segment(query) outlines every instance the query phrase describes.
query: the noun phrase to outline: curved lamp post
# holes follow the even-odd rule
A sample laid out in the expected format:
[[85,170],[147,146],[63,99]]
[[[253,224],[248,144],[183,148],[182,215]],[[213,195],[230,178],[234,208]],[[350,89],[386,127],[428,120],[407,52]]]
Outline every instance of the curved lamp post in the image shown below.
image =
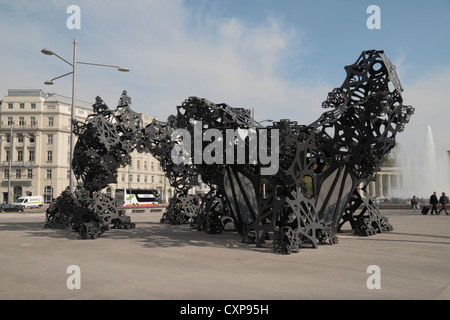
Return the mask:
[[[44,82],[44,84],[49,85],[54,85],[53,81],[66,76],[72,74],[72,97],[71,118],[71,122],[75,117],[75,95],[76,73],[76,64],[82,64],[116,68],[117,70],[122,72],[126,72],[131,71],[127,68],[114,65],[98,64],[97,63],[81,62],[77,61],[76,56],[76,51],[77,41],[78,40],[74,39],[73,46],[73,62],[71,63],[60,56],[51,50],[47,48],[42,49],[41,52],[46,55],[54,55],[72,67],[72,71],[60,76]],[[69,190],[71,194],[74,189],[74,183],[72,165],[73,158],[74,138],[74,134],[73,129],[71,124],[70,152],[69,163],[70,170],[69,183]]]

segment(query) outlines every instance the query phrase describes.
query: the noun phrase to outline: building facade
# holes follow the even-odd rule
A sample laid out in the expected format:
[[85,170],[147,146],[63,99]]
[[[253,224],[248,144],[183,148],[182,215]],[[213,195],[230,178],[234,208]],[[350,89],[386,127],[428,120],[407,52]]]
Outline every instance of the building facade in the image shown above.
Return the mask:
[[[4,203],[11,203],[19,197],[29,195],[42,195],[47,204],[69,186],[70,165],[71,106],[71,98],[55,94],[46,93],[39,89],[9,89],[0,106],[0,174],[1,178],[0,191],[0,200]],[[119,169],[117,183],[109,186],[103,191],[113,196],[116,188],[145,188],[158,189],[164,202],[173,195],[173,191],[164,175],[158,162],[152,155],[132,152],[132,165]],[[93,112],[92,103],[75,100],[75,118],[79,121],[83,121]],[[155,118],[147,115],[141,115],[145,124],[149,123]]]

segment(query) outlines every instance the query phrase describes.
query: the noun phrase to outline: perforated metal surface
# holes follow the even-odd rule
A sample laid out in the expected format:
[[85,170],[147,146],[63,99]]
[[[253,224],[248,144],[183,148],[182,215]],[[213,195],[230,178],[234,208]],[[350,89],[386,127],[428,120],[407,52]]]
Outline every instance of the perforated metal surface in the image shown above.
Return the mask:
[[[109,198],[99,192],[111,183],[116,183],[118,168],[129,164],[131,151],[149,152],[157,159],[176,193],[162,219],[166,223],[191,223],[192,227],[212,233],[222,232],[225,227],[224,221],[231,222],[245,241],[261,245],[271,238],[276,252],[289,253],[298,251],[301,246],[317,246],[322,243],[337,243],[336,235],[343,223],[349,222],[357,235],[368,235],[393,229],[388,220],[380,214],[366,189],[379,170],[384,156],[394,147],[396,135],[404,129],[414,111],[413,107],[403,105],[401,94],[402,88],[394,67],[382,51],[371,50],[363,52],[354,64],[345,67],[347,74],[343,84],[329,93],[322,106],[329,109],[316,121],[308,125],[300,125],[286,118],[264,127],[252,118],[250,110],[211,102],[197,97],[190,97],[177,107],[177,114],[170,116],[166,122],[155,121],[144,127],[141,115],[131,110],[131,100],[124,90],[115,111],[111,111],[98,96],[94,105],[94,114],[88,117],[85,123],[74,122],[73,127],[78,139],[74,153],[73,169],[77,178],[82,183],[73,195],[63,194],[58,200],[59,212],[67,218],[49,220],[48,226],[65,226],[67,220],[76,221],[78,226],[93,221],[105,227],[113,221],[123,221],[129,225],[131,221],[119,213]],[[199,178],[212,189],[200,202],[188,195],[188,190],[198,184]],[[267,176],[268,163],[261,155],[277,155],[277,170]],[[208,131],[224,138],[220,140],[205,138]],[[98,236],[101,228],[83,228],[93,233]],[[181,141],[180,132],[184,132],[193,139]],[[173,152],[185,161],[174,163]],[[205,149],[217,160],[205,159]],[[256,148],[254,138],[266,138],[259,141]],[[235,134],[231,139],[226,135],[231,132]]]

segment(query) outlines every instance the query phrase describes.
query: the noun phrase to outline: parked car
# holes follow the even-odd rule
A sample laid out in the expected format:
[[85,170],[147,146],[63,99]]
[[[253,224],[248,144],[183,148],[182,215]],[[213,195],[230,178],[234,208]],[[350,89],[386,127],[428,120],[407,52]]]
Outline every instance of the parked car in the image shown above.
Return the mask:
[[8,211],[11,212],[23,212],[23,209],[20,207],[16,205],[12,204],[0,204],[0,212],[4,212]]

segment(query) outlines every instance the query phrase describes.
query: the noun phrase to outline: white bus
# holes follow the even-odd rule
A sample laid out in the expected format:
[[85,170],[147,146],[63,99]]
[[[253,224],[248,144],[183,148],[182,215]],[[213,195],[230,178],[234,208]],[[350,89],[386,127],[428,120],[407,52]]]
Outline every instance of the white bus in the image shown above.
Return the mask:
[[157,189],[116,189],[115,194],[115,201],[117,207],[148,207],[157,206],[161,204],[161,199]]

